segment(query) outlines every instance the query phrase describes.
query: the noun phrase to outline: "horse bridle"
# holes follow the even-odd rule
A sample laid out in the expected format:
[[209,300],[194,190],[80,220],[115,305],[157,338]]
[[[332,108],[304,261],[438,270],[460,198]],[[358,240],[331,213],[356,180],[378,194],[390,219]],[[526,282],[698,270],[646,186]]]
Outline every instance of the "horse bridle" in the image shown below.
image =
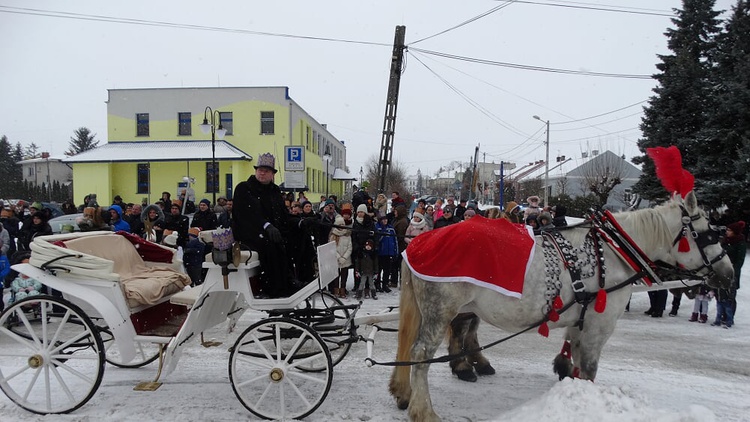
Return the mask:
[[[683,237],[691,237],[695,242],[698,247],[703,263],[700,268],[689,270],[684,268],[680,268],[659,262],[659,266],[665,266],[670,270],[691,275],[698,275],[705,278],[711,278],[715,273],[713,265],[721,260],[726,255],[726,251],[722,247],[722,252],[712,259],[708,258],[704,250],[708,246],[719,244],[720,232],[715,226],[709,224],[709,229],[702,232],[697,232],[693,226],[693,222],[702,218],[700,213],[690,216],[684,206],[680,205],[682,216],[682,229],[673,242],[673,246],[677,245]],[[704,275],[697,274],[704,269],[708,269],[708,273]]]

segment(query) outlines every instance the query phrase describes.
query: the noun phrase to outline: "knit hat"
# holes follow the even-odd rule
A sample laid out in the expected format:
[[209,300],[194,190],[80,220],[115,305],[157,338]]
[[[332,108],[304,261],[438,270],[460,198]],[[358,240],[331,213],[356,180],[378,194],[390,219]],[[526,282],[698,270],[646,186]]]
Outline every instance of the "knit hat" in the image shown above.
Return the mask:
[[476,215],[476,213],[473,209],[469,209],[464,212],[464,219],[466,219],[466,217],[472,217]]
[[193,227],[188,230],[188,234],[194,236],[199,236],[201,230],[197,227]]
[[[548,212],[542,212],[537,218],[538,221],[541,226],[552,223],[552,217],[550,213]],[[547,219],[546,223],[541,220]]]
[[268,153],[263,153],[258,158],[257,165],[254,166],[255,170],[261,167],[267,168],[273,171],[274,174],[278,171],[275,168],[275,158],[272,154]]
[[334,205],[335,207],[335,202],[331,199],[329,198],[328,200],[327,198],[324,204],[325,206],[330,205]]
[[367,206],[364,204],[360,204],[357,208],[357,213],[362,212],[364,212],[366,214],[368,210],[367,211]]
[[202,200],[198,203],[205,204],[210,207],[211,204],[209,200],[205,198],[204,199],[200,199]]
[[31,204],[30,208],[35,208],[37,210],[42,210],[43,208],[42,204],[39,202],[35,202]]
[[415,211],[412,215],[412,218],[418,217],[422,219],[424,219],[424,215],[421,213]]
[[744,221],[741,220],[734,223],[727,225],[727,228],[733,231],[736,235],[742,235],[746,225]]

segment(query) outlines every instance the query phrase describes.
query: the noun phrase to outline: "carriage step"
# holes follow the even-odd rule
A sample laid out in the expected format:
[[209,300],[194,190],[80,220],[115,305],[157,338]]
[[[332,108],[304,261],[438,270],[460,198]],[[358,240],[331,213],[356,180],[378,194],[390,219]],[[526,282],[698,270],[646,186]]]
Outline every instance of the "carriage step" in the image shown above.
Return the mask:
[[178,305],[182,305],[189,308],[193,306],[199,296],[202,289],[199,287],[192,287],[194,288],[187,289],[175,294],[170,297],[170,303]]

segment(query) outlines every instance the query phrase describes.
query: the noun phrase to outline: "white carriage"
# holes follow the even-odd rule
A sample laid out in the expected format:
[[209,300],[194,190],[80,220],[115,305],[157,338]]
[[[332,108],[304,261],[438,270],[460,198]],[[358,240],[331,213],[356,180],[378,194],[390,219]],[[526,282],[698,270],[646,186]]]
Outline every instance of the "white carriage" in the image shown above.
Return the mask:
[[319,277],[288,298],[255,299],[249,282],[259,275],[259,263],[256,253],[245,252],[233,263],[218,265],[209,260],[203,264],[208,270],[205,283],[193,288],[173,250],[126,235],[107,232],[89,232],[40,237],[33,241],[31,263],[13,266],[16,271],[34,278],[62,295],[36,296],[13,303],[0,316],[0,389],[19,406],[38,414],[69,413],[84,405],[94,394],[102,381],[106,361],[121,368],[138,367],[160,360],[155,381],[141,383],[135,389],[154,390],[160,385],[159,378],[168,376],[176,367],[184,347],[198,339],[205,346],[217,345],[203,340],[203,331],[226,321],[230,331],[246,309],[268,312],[269,317],[261,319],[242,332],[229,350],[229,378],[237,398],[252,413],[265,419],[300,419],[314,412],[325,399],[331,386],[334,365],[341,361],[357,338],[354,321],[357,305],[344,305],[322,288],[338,275],[334,244],[318,247]]

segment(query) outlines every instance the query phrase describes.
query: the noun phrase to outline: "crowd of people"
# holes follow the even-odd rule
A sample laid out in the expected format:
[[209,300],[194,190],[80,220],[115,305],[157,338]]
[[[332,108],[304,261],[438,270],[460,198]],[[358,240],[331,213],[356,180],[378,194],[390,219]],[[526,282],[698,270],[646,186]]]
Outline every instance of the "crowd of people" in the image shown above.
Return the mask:
[[[275,157],[269,153],[258,156],[255,173],[235,188],[233,198],[219,197],[214,205],[206,198],[195,203],[194,195],[183,189],[176,200],[166,191],[156,203],[125,203],[118,194],[105,212],[97,202],[96,194],[87,195],[80,206],[66,205],[66,212],[78,211],[83,214],[76,222],[81,231],[104,230],[125,231],[155,242],[182,249],[185,266],[195,285],[201,284],[205,275],[201,262],[212,247],[199,238],[200,231],[232,227],[236,239],[245,247],[258,252],[262,270],[257,294],[262,297],[288,296],[315,277],[315,247],[333,241],[336,248],[339,276],[326,287],[338,298],[377,299],[379,293],[388,293],[399,286],[402,253],[416,236],[481,216],[487,218],[505,218],[511,222],[530,226],[535,234],[567,225],[565,205],[542,205],[538,196],[528,196],[526,208],[513,201],[508,202],[503,210],[494,207],[482,210],[476,202],[448,196],[431,203],[411,197],[406,200],[397,192],[390,192],[390,202],[383,192],[373,197],[355,186],[351,200],[339,201],[336,195],[322,196],[314,203],[303,193],[284,192],[274,183]],[[743,222],[718,221],[727,216],[713,216],[715,224],[724,224],[728,228],[724,243],[736,269],[736,286],[728,290],[698,292],[691,321],[708,321],[708,302],[716,297],[718,313],[713,324],[732,327],[736,292],[739,287],[739,271],[744,260],[746,229]],[[0,207],[4,229],[0,233],[3,256],[11,259],[17,251],[28,251],[34,237],[53,233],[48,222],[50,215],[39,202],[13,207]],[[652,292],[652,307],[646,313],[655,317],[662,316],[666,302],[666,291]],[[671,315],[676,315],[680,300],[677,296]]]

